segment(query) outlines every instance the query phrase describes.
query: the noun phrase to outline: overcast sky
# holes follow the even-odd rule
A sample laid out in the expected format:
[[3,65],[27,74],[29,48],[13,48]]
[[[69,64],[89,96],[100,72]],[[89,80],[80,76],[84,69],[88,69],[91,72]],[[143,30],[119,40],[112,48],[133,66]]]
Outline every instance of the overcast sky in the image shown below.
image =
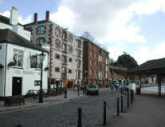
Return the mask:
[[98,43],[107,49],[110,53],[111,58],[115,59],[125,51],[131,55],[137,60],[139,64],[144,62],[150,59],[154,59],[158,58],[165,57],[165,22],[165,0],[0,0],[0,14],[4,15],[9,16],[9,11],[12,6],[15,6],[19,11],[20,17],[19,19],[21,23],[27,23],[32,21],[33,13],[38,12],[40,19],[44,18],[46,10],[50,10],[51,14],[51,20],[77,34],[84,32],[89,32],[95,38],[97,43]]

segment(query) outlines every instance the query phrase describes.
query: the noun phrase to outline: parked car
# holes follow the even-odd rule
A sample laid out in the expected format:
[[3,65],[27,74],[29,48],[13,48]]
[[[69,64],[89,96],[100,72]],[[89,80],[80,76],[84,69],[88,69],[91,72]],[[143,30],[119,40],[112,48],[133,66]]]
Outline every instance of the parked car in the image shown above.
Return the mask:
[[88,85],[86,89],[87,95],[99,95],[99,89],[98,85],[94,84],[89,84],[91,85]]

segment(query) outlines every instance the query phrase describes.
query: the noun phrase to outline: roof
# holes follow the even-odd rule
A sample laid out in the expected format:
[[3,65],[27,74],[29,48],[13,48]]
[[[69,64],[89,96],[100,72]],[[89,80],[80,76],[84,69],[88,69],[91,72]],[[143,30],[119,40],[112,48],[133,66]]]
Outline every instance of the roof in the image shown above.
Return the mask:
[[148,61],[140,65],[138,69],[138,72],[145,73],[154,73],[152,74],[164,73],[165,75],[165,58],[160,58],[162,59],[157,59]]
[[10,22],[9,18],[8,18],[4,16],[0,15],[0,22],[7,24],[10,24]]
[[165,68],[165,58],[160,58],[162,59],[157,59],[148,61],[140,65],[139,69],[142,70],[150,70],[148,69],[152,70],[150,69],[156,69]]
[[95,46],[108,54],[109,54],[109,52],[95,43],[88,39],[84,37],[80,36],[80,38],[94,45]]
[[[36,22],[38,23],[36,24],[38,24],[47,23],[45,22],[53,23],[51,21],[41,20]],[[30,22],[32,23],[25,24],[24,27],[30,26],[35,24],[37,23],[33,22]]]
[[[5,24],[12,25],[10,23],[10,19],[7,17],[0,15],[0,22],[4,23]],[[22,24],[18,23],[18,24],[22,26]]]
[[0,43],[8,43],[20,46],[29,48],[34,49],[45,52],[47,52],[47,51],[36,45],[32,43],[16,33],[8,29],[1,29],[0,32]]

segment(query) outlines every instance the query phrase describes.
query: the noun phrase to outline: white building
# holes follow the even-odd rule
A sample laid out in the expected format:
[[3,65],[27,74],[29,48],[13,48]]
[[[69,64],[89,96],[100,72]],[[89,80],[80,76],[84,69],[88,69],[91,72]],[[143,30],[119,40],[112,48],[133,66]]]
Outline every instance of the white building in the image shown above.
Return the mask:
[[10,12],[10,18],[8,18],[4,16],[0,15],[0,29],[9,29],[15,32],[26,39],[30,41],[31,33],[28,31],[24,29],[23,24],[22,26],[19,22],[18,24],[18,12],[16,8],[14,7],[13,6]]
[[40,82],[41,75],[40,77],[41,71],[41,64],[40,53],[44,53],[45,57],[43,61],[43,75],[42,79],[43,83],[43,89],[47,89],[48,84],[47,86],[48,73],[47,69],[46,69],[48,65],[48,55],[46,51],[38,47],[22,37],[16,33],[8,29],[1,29],[0,32],[0,83],[0,96],[6,96],[23,95],[27,94],[28,90],[39,90],[39,86],[36,84],[39,80]]

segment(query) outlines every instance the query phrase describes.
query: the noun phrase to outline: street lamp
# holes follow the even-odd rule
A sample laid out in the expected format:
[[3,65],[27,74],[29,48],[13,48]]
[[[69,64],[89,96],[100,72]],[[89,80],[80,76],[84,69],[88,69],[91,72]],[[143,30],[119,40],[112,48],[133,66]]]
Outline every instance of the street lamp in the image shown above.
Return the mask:
[[43,86],[42,82],[43,74],[43,63],[44,57],[44,53],[43,52],[39,55],[40,57],[40,67],[41,71],[40,76],[40,85],[39,98],[39,103],[43,103]]

